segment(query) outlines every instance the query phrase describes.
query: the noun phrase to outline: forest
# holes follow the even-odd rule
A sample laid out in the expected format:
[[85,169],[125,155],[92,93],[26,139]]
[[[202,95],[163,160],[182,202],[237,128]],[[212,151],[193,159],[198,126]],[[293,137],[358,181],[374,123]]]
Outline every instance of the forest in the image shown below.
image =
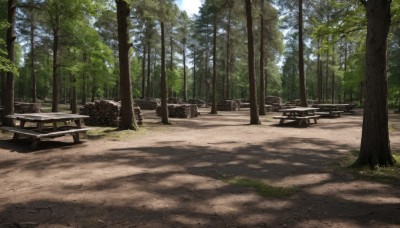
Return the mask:
[[[211,101],[212,93],[213,74],[216,74],[217,99],[249,99],[249,86],[247,72],[246,19],[244,1],[215,0],[203,2],[198,14],[190,17],[172,1],[138,0],[132,2],[129,28],[132,48],[129,53],[133,96],[137,98],[160,97],[161,54],[160,27],[158,21],[163,20],[165,24],[166,70],[169,96]],[[8,67],[4,64],[5,44],[2,40],[2,74],[9,70],[19,74],[15,79],[15,99],[21,101],[51,101],[57,92],[60,103],[69,103],[75,91],[79,105],[102,98],[118,100],[120,95],[119,84],[118,47],[116,7],[114,1],[64,0],[18,0],[16,9],[15,42],[15,64]],[[321,1],[304,1],[303,12],[304,69],[307,99],[325,102],[355,102],[362,106],[364,82],[366,21],[364,8],[359,1]],[[260,1],[253,2],[253,10],[256,69],[256,77],[262,72],[265,76],[265,95],[281,96],[286,101],[299,100],[298,9],[296,1]],[[398,105],[400,93],[400,42],[399,3],[394,1],[392,5],[392,21],[388,43],[388,87],[390,105]],[[1,10],[1,37],[5,37],[7,25],[7,10]],[[262,39],[265,51],[260,67],[260,43]],[[1,1],[1,9],[7,9],[7,1]],[[213,45],[217,48],[213,54]]]
[[243,2],[230,0],[203,1],[198,13],[190,17],[173,0],[118,0],[114,1],[98,0],[2,0],[0,20],[1,33],[7,38],[0,40],[1,50],[1,87],[3,112],[3,125],[13,125],[6,116],[12,114],[15,101],[51,103],[51,112],[59,112],[58,104],[69,104],[72,113],[77,113],[78,106],[101,99],[121,101],[121,118],[119,129],[138,129],[133,112],[133,99],[161,98],[162,124],[169,124],[167,104],[167,97],[178,97],[186,101],[190,99],[204,100],[211,105],[211,114],[217,114],[217,100],[238,99],[250,102],[250,124],[260,124],[259,115],[265,115],[264,106],[264,98],[271,95],[281,97],[286,101],[300,100],[300,106],[307,107],[308,103],[353,103],[361,107],[365,106],[360,159],[358,163],[391,165],[395,163],[390,153],[388,130],[388,106],[400,106],[400,34],[400,3],[396,2],[380,5],[375,1],[283,1],[247,0]]

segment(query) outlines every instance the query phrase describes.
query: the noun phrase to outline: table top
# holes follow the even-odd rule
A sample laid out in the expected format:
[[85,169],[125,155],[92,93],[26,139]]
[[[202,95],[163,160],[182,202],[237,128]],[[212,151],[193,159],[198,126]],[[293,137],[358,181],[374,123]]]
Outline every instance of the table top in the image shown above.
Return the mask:
[[6,117],[19,120],[30,121],[38,121],[36,122],[45,121],[55,121],[72,120],[88,118],[90,117],[86,115],[71,114],[65,113],[26,113],[24,114],[17,114],[7,115]]
[[318,110],[318,108],[302,107],[295,107],[297,108],[284,109],[278,110],[281,112],[302,112],[313,111]]
[[343,106],[347,106],[350,104],[314,104],[311,106],[316,107],[338,107]]

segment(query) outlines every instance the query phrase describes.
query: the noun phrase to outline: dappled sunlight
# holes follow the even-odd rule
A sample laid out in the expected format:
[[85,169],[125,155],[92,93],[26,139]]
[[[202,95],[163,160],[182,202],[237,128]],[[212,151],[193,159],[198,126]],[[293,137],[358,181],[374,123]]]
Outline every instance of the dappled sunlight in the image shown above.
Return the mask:
[[286,177],[279,181],[278,180],[279,184],[286,186],[295,186],[299,187],[304,186],[312,186],[317,185],[323,183],[325,183],[331,179],[332,177],[330,173],[309,173],[311,174],[295,175],[294,175]]

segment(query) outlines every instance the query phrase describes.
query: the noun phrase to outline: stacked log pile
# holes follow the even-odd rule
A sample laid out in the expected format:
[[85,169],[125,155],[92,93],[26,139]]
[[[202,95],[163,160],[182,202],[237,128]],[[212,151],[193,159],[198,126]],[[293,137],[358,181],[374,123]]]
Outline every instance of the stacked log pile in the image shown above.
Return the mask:
[[282,98],[274,96],[268,96],[266,97],[265,98],[265,104],[270,105],[272,105],[272,109],[273,111],[277,111],[282,108]]
[[40,113],[41,111],[41,104],[39,103],[27,103],[17,102],[15,103],[14,104],[14,112],[17,113]]
[[237,101],[233,100],[222,100],[217,103],[217,110],[220,111],[238,111],[240,108],[240,106]]
[[[199,116],[200,114],[197,109],[197,107],[196,105],[188,104],[168,104],[167,107],[168,107],[168,111],[169,117],[174,118],[193,118]],[[156,110],[157,117],[162,115],[161,109],[161,106],[158,106]]]
[[170,97],[169,99],[168,97],[167,103],[170,104],[184,104],[184,102],[182,101],[183,100],[177,97]]
[[154,110],[160,105],[160,101],[157,99],[140,99],[133,101],[141,108],[139,109],[146,110]]
[[[87,103],[80,108],[80,115],[89,115],[89,118],[85,119],[85,124],[91,126],[106,126],[117,127],[121,118],[121,103],[116,101],[106,100],[102,100],[98,101],[92,102]],[[134,107],[134,111],[138,124],[142,124],[143,117],[142,116],[141,111],[139,107]]]
[[207,108],[208,106],[206,102],[202,100],[196,99],[189,99],[188,102],[189,104],[193,104],[197,105],[198,108]]

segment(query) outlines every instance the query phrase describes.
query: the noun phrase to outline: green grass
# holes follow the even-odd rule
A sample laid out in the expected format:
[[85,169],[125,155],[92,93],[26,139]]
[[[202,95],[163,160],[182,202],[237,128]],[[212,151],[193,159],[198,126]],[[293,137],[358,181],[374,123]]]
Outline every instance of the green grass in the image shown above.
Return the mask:
[[293,188],[289,188],[269,185],[260,180],[246,177],[235,176],[227,177],[229,176],[225,176],[221,179],[226,183],[238,186],[249,188],[255,191],[261,196],[267,198],[286,198],[294,194],[295,190]]
[[396,152],[391,152],[396,162],[395,166],[389,167],[377,167],[376,169],[372,169],[368,166],[358,167],[349,167],[354,163],[358,156],[359,152],[358,150],[349,151],[349,155],[335,164],[336,169],[340,169],[340,170],[349,172],[353,175],[362,179],[365,179],[373,181],[386,183],[391,184],[398,184],[400,181],[400,154]]

